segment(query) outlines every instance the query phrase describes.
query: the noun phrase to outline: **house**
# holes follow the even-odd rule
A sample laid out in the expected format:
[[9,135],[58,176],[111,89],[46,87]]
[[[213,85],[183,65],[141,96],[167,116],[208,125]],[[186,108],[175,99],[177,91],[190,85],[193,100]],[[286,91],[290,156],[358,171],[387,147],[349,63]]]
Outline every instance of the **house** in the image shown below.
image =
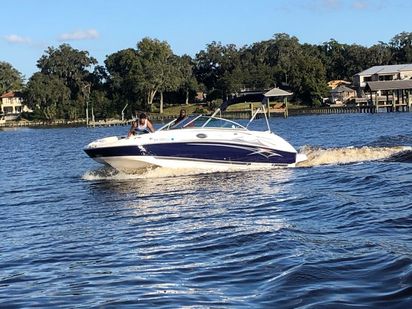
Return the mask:
[[399,64],[395,65],[388,65],[374,66],[354,75],[353,78],[353,84],[357,91],[359,96],[363,96],[363,91],[366,86],[367,82],[374,81],[382,81],[403,80],[407,80],[412,78],[412,64]]
[[356,97],[356,92],[355,90],[344,85],[340,85],[330,91],[330,100],[333,104],[337,105],[341,105],[345,104],[352,99]]
[[0,96],[1,101],[0,102],[1,112],[4,116],[6,120],[13,120],[17,118],[22,112],[33,112],[27,106],[23,105],[23,98],[21,92],[13,92],[9,91],[11,92],[7,92]]
[[376,111],[381,107],[390,107],[390,110],[411,109],[411,104],[412,90],[411,86],[412,82],[412,64],[398,64],[396,65],[388,65],[374,66],[356,74],[353,77],[353,85],[357,92],[357,97],[353,100],[357,106],[373,106]]

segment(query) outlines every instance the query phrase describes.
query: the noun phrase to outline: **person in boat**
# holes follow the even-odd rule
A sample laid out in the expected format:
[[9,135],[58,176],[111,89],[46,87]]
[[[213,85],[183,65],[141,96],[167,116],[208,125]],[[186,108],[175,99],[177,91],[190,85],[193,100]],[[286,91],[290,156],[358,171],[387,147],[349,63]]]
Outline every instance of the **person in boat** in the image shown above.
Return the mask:
[[177,125],[178,123],[187,118],[186,111],[185,109],[181,109],[179,115],[179,116],[175,121],[173,124],[173,126]]
[[141,113],[138,120],[132,122],[132,125],[128,133],[128,138],[132,135],[134,135],[138,132],[145,133],[151,133],[155,132],[153,125],[145,113]]

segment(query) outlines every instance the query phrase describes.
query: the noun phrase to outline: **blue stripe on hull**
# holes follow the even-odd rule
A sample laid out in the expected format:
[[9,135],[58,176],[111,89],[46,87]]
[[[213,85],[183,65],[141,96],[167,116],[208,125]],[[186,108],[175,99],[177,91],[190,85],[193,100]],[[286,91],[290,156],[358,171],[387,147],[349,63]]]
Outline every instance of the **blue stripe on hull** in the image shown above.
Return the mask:
[[264,163],[287,164],[291,164],[296,162],[296,153],[286,152],[268,148],[237,144],[219,143],[165,143],[163,144],[157,144],[145,145],[144,147],[132,146],[114,147],[87,149],[84,151],[91,157],[103,157],[126,156],[144,156],[144,155],[175,158],[224,161],[229,162]]

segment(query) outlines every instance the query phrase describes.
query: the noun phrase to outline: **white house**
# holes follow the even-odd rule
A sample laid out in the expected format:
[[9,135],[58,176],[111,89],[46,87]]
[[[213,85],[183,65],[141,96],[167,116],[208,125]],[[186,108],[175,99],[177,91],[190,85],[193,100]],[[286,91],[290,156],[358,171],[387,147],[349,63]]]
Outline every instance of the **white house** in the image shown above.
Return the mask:
[[10,91],[0,96],[1,101],[0,102],[1,112],[4,116],[6,120],[10,120],[15,119],[23,112],[33,112],[27,106],[23,105],[23,98],[21,93],[19,92],[12,92]]
[[367,82],[374,81],[382,81],[403,80],[407,80],[412,78],[412,64],[400,64],[396,65],[388,65],[374,66],[354,75],[353,78],[353,84],[355,88],[359,91],[365,87]]

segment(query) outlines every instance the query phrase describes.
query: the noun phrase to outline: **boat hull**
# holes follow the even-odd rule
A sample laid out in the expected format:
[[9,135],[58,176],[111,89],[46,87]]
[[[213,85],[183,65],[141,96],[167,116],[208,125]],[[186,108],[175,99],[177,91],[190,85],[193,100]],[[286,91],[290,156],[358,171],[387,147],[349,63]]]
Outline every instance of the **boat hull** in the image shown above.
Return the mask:
[[271,168],[294,167],[296,163],[287,164],[267,163],[243,162],[208,160],[183,158],[171,157],[143,156],[124,156],[120,157],[116,156],[114,157],[94,158],[97,162],[109,165],[117,170],[129,173],[134,173],[144,169],[156,167],[183,169],[208,170],[218,170],[220,171],[231,170],[264,169]]
[[127,172],[132,172],[150,167],[156,167],[202,169],[220,169],[218,170],[261,168],[292,167],[298,162],[296,150],[287,142],[275,134],[268,132],[254,132],[243,130],[222,129],[218,130],[208,129],[188,129],[179,131],[158,132],[128,139],[124,138],[111,137],[94,142],[85,147],[85,152],[98,162],[110,165],[116,169]]

